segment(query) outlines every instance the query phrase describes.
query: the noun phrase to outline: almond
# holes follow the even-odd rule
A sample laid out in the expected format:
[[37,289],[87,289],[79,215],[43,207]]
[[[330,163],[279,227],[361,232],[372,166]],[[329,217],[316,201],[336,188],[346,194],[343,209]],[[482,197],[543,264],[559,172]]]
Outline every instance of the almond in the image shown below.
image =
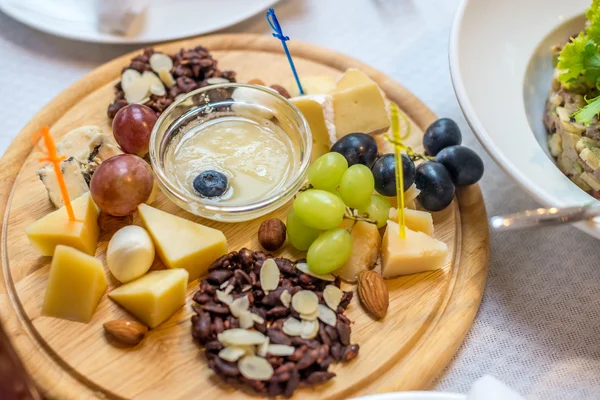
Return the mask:
[[121,343],[134,346],[138,344],[144,337],[148,330],[148,327],[138,322],[129,320],[114,320],[103,324],[105,331]]
[[383,318],[387,312],[389,304],[389,293],[385,282],[379,274],[373,271],[364,271],[359,274],[358,281],[358,286],[357,290],[360,301],[365,310],[377,319]]

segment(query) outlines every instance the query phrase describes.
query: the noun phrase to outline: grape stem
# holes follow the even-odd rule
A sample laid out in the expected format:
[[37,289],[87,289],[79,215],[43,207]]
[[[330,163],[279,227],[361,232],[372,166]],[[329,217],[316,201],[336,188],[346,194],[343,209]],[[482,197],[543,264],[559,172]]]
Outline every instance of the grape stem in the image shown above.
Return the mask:
[[425,154],[413,153],[414,154],[410,155],[411,160],[414,161],[420,160],[427,161],[435,160],[435,157],[426,155]]
[[313,188],[313,186],[308,182],[302,186],[298,191],[301,192],[308,190]]
[[377,222],[370,219],[369,218],[368,213],[360,214],[359,215],[357,210],[346,206],[344,217],[346,219],[350,219],[355,221],[355,223],[359,221],[362,221],[374,224],[375,224],[376,226]]

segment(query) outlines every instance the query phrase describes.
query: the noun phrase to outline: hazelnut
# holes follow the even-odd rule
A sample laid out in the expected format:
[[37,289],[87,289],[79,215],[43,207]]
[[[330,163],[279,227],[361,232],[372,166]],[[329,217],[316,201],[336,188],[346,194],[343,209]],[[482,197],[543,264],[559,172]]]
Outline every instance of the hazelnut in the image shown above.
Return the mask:
[[274,251],[280,248],[284,243],[286,239],[286,227],[284,223],[278,219],[275,218],[264,221],[260,226],[258,232],[258,238],[259,242],[264,249],[270,251]]
[[291,97],[288,91],[282,86],[277,84],[274,84],[270,86],[270,88],[276,91],[282,96],[287,99],[291,98]]
[[261,79],[255,78],[248,81],[248,84],[255,85],[265,86],[265,83]]

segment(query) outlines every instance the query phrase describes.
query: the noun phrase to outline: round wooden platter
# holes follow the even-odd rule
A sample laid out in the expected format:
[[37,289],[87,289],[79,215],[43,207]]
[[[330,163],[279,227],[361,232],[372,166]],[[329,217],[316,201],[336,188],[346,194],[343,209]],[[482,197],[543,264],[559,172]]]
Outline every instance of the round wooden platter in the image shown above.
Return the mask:
[[[38,256],[28,242],[23,230],[27,225],[53,210],[44,187],[35,173],[39,166],[37,150],[32,150],[31,135],[43,125],[48,125],[57,140],[72,129],[84,125],[98,125],[111,132],[106,110],[113,97],[113,85],[133,54],[106,63],[67,89],[36,115],[10,146],[0,164],[0,211],[3,215],[1,248],[3,284],[0,288],[0,314],[2,323],[25,366],[43,393],[49,398],[72,399],[95,398],[169,399],[188,398],[238,398],[252,395],[228,386],[208,368],[203,352],[192,339],[190,327],[191,297],[198,287],[197,281],[189,283],[187,305],[166,322],[150,332],[141,344],[133,348],[116,347],[103,333],[102,324],[113,319],[133,317],[104,295],[90,323],[86,324],[40,316],[51,258]],[[351,363],[335,365],[332,369],[338,376],[325,385],[297,390],[295,397],[310,399],[345,398],[369,393],[423,389],[443,370],[460,345],[471,325],[479,306],[485,283],[489,250],[486,210],[478,186],[458,190],[456,199],[444,212],[434,214],[436,237],[448,244],[451,254],[444,269],[385,281],[390,291],[390,309],[383,321],[374,321],[364,312],[355,296],[347,313],[352,322],[352,342],[360,344],[360,355]],[[258,77],[269,84],[291,82],[290,70],[279,42],[272,37],[243,34],[210,36],[158,46],[167,53],[202,44],[212,51],[222,70],[236,70],[239,83]],[[305,43],[291,42],[290,46],[300,75],[340,75],[346,68],[357,67],[369,74],[380,86],[390,100],[396,102],[413,122],[413,134],[408,142],[418,149],[422,130],[436,118],[428,108],[399,84],[372,68],[348,57]],[[154,207],[224,230],[231,251],[246,247],[259,250],[256,233],[261,220],[276,216],[284,219],[289,205],[261,219],[245,223],[225,224],[201,219],[185,212],[166,200],[161,194]],[[96,255],[103,260],[109,237],[102,235]],[[276,254],[289,257],[302,256],[287,244]],[[109,291],[118,284],[111,276]],[[153,268],[163,268],[158,258]],[[352,285],[346,285],[346,290],[357,290]],[[388,145],[380,140],[382,148]]]

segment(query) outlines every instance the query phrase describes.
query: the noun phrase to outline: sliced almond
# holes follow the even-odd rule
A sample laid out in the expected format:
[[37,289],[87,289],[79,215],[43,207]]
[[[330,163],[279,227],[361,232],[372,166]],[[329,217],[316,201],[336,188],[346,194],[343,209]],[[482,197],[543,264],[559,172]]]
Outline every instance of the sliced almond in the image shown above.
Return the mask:
[[143,104],[141,105],[148,103],[150,101],[150,97],[146,97],[132,104]]
[[329,281],[335,281],[335,276],[331,274],[316,274],[309,270],[308,265],[307,263],[297,263],[296,266],[297,269],[306,274],[322,280]]
[[252,285],[248,284],[242,287],[242,292],[246,292],[252,289]]
[[143,79],[137,79],[130,83],[127,90],[124,89],[125,98],[127,102],[131,104],[140,102],[142,100],[148,97],[150,86],[147,80]]
[[316,308],[313,313],[307,314],[300,314],[300,318],[303,320],[312,321],[316,320],[318,317],[319,310]]
[[222,283],[219,288],[221,289],[221,290],[226,288],[229,284],[229,281],[226,281]]
[[293,354],[295,350],[295,347],[291,346],[284,345],[278,344],[269,344],[268,348],[267,353],[276,356],[288,356]]
[[206,83],[209,85],[213,85],[227,83],[231,82],[228,79],[220,77],[211,77],[206,80]]
[[265,322],[263,318],[259,315],[254,313],[251,313],[251,318],[252,316],[253,321],[259,324],[263,324]]
[[324,305],[319,304],[318,309],[318,319],[324,323],[331,326],[335,327],[337,322],[337,320],[336,313],[333,311],[328,307]]
[[226,347],[221,350],[218,354],[219,357],[224,360],[232,362],[235,362],[243,356],[246,355],[246,351],[244,348],[231,346],[232,347]]
[[292,296],[288,290],[284,290],[281,294],[280,296],[280,300],[284,306],[289,308],[291,301]]
[[252,317],[252,313],[249,311],[242,311],[239,315],[239,320],[240,328],[244,329],[248,329],[254,326],[254,321]]
[[300,336],[302,332],[302,327],[301,322],[291,316],[284,321],[283,327],[282,329],[284,333],[290,336]]
[[244,329],[238,328],[227,330],[217,335],[218,341],[225,346],[238,346],[257,345],[263,343],[265,336],[261,333],[257,331],[252,331]]
[[257,355],[261,357],[266,357],[269,346],[270,339],[267,337],[263,343],[258,347]]
[[264,261],[262,266],[260,270],[260,278],[261,288],[265,293],[265,295],[274,290],[278,288],[280,276],[280,272],[279,268],[276,263],[273,259],[268,259]]
[[243,296],[236,299],[230,304],[229,309],[230,307],[230,312],[235,316],[233,317],[239,318],[240,314],[243,312],[248,310],[249,306],[249,300],[247,296]]
[[301,335],[300,333],[301,338],[306,339],[312,339],[316,337],[318,333],[319,329],[319,325],[318,321],[302,321],[301,324]]
[[254,345],[248,345],[244,346],[235,346],[245,350],[245,354],[248,355],[255,355],[256,351],[256,346]]
[[274,371],[272,365],[264,358],[256,356],[244,356],[238,363],[238,367],[241,375],[248,379],[263,381],[269,380],[273,375]]
[[172,58],[165,54],[161,53],[155,53],[150,57],[149,62],[151,67],[155,72],[159,72],[161,69],[165,69],[169,72],[173,67],[173,62]]
[[169,69],[167,69],[163,68],[158,71],[159,76],[161,80],[165,85],[168,89],[169,88],[173,87],[176,83],[176,82]]
[[157,96],[163,96],[167,93],[164,85],[160,78],[153,72],[149,71],[144,71],[142,75],[142,79],[144,79],[148,82],[149,88],[150,93]]
[[226,287],[224,292],[227,294],[229,294],[233,291],[234,287],[234,286],[230,284],[229,283]]
[[219,301],[227,305],[231,305],[233,301],[233,298],[231,294],[226,294],[228,293],[218,290],[216,292],[216,296]]
[[312,314],[316,310],[319,303],[318,296],[313,292],[309,290],[301,290],[295,294],[292,298],[292,308],[300,314]]
[[337,311],[339,305],[344,294],[337,286],[331,285],[327,285],[323,292],[323,298],[328,307],[332,309],[333,311]]
[[121,88],[125,91],[126,91],[130,84],[134,81],[141,78],[142,75],[136,70],[132,69],[127,69],[122,73],[121,78]]

